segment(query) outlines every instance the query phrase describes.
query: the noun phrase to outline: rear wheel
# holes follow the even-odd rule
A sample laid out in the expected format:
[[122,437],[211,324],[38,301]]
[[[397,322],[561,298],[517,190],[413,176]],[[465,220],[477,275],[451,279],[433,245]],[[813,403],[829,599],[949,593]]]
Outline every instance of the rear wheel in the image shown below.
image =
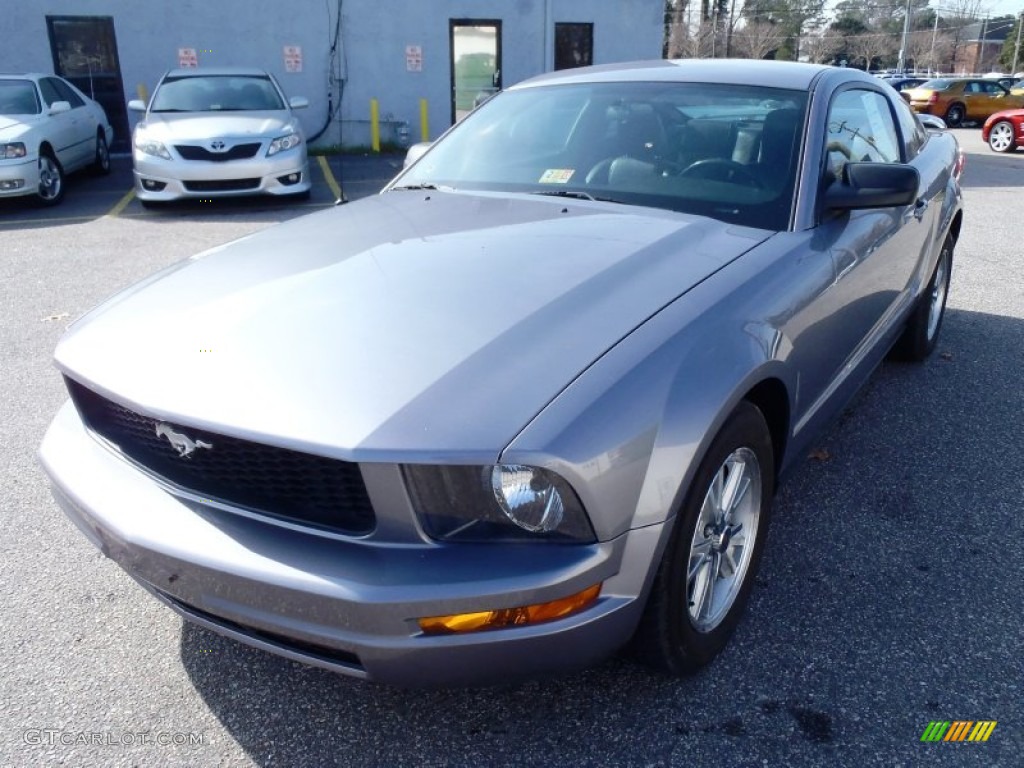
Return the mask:
[[101,130],[97,135],[94,159],[91,169],[96,175],[106,175],[110,173],[111,169],[111,163],[108,145]]
[[932,352],[936,345],[944,313],[949,288],[954,242],[951,235],[947,235],[942,247],[937,264],[927,288],[919,299],[903,333],[893,350],[896,357],[907,361],[920,362],[926,359]]
[[750,403],[742,402],[728,418],[699,467],[656,576],[650,597],[632,645],[640,660],[656,668],[675,674],[691,672],[710,662],[726,645],[742,614],[757,571],[769,523],[771,498],[774,487],[774,459],[770,434],[762,413]]
[[50,206],[58,204],[64,196],[64,174],[60,165],[49,149],[43,149],[40,153],[38,162],[39,176],[39,184],[37,194],[38,201],[44,205]]
[[1001,120],[992,126],[989,133],[988,144],[993,151],[1004,153],[1013,151],[1015,148],[1014,130],[1011,122],[1006,120]]
[[954,128],[961,126],[966,116],[966,111],[964,105],[960,103],[954,103],[948,108],[944,119],[948,127]]

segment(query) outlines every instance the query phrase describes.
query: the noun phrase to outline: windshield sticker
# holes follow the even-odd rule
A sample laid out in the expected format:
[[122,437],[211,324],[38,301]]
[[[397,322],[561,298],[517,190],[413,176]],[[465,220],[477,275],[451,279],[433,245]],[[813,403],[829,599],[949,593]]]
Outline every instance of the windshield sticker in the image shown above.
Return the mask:
[[554,184],[565,184],[570,180],[574,173],[574,169],[547,169],[539,179],[539,183]]

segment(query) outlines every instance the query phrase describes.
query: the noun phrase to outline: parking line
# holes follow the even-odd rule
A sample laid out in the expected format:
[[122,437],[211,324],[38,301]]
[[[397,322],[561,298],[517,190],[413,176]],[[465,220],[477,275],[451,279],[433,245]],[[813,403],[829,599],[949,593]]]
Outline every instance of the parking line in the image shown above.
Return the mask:
[[116,217],[123,211],[135,196],[134,186],[124,195],[106,215],[108,217]]
[[318,155],[317,159],[326,181],[336,199],[340,200],[344,199],[341,188],[334,175],[324,155]]

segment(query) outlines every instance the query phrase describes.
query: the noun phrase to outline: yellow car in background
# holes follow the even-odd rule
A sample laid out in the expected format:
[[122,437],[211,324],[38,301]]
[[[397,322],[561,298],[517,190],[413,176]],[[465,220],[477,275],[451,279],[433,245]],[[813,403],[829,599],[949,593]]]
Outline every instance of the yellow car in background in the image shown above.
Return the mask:
[[979,78],[938,78],[927,81],[918,87],[904,92],[915,112],[934,115],[944,119],[948,127],[957,127],[968,121],[983,121],[996,112],[1004,110],[1024,107],[1024,90],[1015,89],[1011,91],[994,80]]

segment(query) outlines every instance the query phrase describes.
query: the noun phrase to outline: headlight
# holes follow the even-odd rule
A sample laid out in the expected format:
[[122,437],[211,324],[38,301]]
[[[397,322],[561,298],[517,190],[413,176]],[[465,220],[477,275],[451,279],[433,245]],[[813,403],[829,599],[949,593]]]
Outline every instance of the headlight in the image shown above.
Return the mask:
[[301,137],[297,134],[293,133],[288,135],[276,138],[272,141],[267,152],[268,157],[295,147],[299,145],[302,141]]
[[158,141],[139,136],[136,136],[134,143],[135,148],[146,154],[171,160],[171,155],[163,143]]
[[26,144],[19,142],[0,144],[0,158],[5,159],[12,159],[21,158],[26,156]]
[[522,465],[452,466],[404,465],[403,471],[413,504],[428,534],[433,538],[449,541],[559,541],[565,543],[590,543],[596,540],[588,519],[576,494],[564,479],[547,470]]

